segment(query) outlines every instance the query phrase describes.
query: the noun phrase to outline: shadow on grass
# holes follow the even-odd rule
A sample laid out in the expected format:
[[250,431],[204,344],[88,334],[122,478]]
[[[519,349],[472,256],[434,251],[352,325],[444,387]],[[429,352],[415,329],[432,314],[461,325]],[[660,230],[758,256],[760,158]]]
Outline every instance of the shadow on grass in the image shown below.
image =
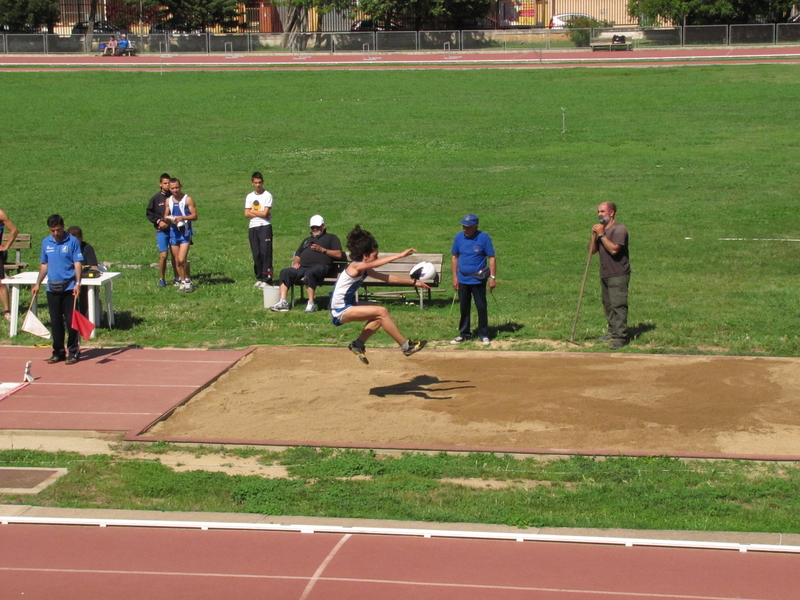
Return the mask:
[[202,273],[192,274],[192,279],[196,285],[215,285],[232,284],[236,281],[222,272],[209,272],[207,273]]
[[656,325],[650,324],[639,323],[638,325],[628,328],[629,339],[632,341],[639,338],[643,334],[656,329]]
[[425,375],[419,375],[410,380],[410,381],[388,386],[375,387],[370,390],[370,395],[375,395],[379,397],[396,396],[413,396],[430,400],[438,400],[451,399],[453,396],[432,396],[428,393],[444,392],[459,389],[475,388],[471,385],[464,385],[433,389],[425,387],[436,384],[453,384],[468,383],[467,381],[446,380],[442,381],[438,377]]
[[[115,323],[112,329],[117,330],[128,331],[141,324],[144,323],[144,319],[133,315],[130,311],[114,311]],[[104,324],[106,321],[104,318]]]
[[524,325],[511,321],[507,322],[507,323],[489,327],[489,336],[492,340],[500,333],[515,333],[519,331],[524,328]]

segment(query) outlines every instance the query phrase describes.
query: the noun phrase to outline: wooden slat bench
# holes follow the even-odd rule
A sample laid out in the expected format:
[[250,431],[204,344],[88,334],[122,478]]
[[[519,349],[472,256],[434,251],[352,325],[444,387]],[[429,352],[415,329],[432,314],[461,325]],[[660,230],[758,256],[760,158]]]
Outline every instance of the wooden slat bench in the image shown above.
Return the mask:
[[624,50],[624,51],[631,50],[633,46],[633,42],[627,40],[626,35],[614,35],[611,39],[605,38],[598,38],[590,42],[590,44],[592,51],[605,50],[613,51]]
[[[378,272],[407,278],[412,267],[420,262],[427,261],[432,263],[436,269],[436,279],[432,282],[425,282],[432,288],[438,288],[441,278],[443,254],[434,254],[416,253],[387,264],[377,269]],[[424,300],[426,293],[429,301],[432,297],[432,290],[426,290],[422,288],[400,289],[384,292],[373,292],[370,288],[382,287],[403,288],[409,288],[405,285],[388,283],[368,276],[358,293],[365,298],[376,297],[404,297],[408,294],[416,294],[419,299],[420,310],[424,309]],[[336,282],[340,273],[344,270],[350,261],[335,261],[336,275],[325,278],[322,285],[328,285],[333,286]],[[294,288],[298,287],[298,297],[303,300],[305,293],[305,287],[301,281],[290,288],[290,305],[294,305]],[[398,253],[386,252],[388,253],[379,253],[379,257],[390,255]]]
[[[415,253],[382,266],[375,270],[379,273],[407,278],[412,267],[418,263],[424,261],[431,262],[436,269],[436,276],[433,282],[425,282],[430,286],[431,290],[426,290],[422,288],[415,288],[383,292],[372,292],[369,288],[382,287],[388,287],[403,288],[407,285],[387,283],[368,276],[361,288],[365,297],[398,297],[413,293],[418,295],[420,310],[424,309],[424,299],[427,294],[428,300],[432,299],[432,289],[439,287],[441,279],[443,255],[437,254]],[[395,253],[379,253],[379,257],[390,255]]]
[[[15,260],[12,262],[6,262],[4,265],[6,272],[10,273],[12,271],[20,272],[28,266],[28,262],[22,262],[22,256],[21,251],[31,249],[31,235],[19,233],[18,234],[14,241],[9,248],[9,260],[11,257],[11,250],[15,250]],[[3,243],[5,243],[7,233],[4,231],[3,238]]]

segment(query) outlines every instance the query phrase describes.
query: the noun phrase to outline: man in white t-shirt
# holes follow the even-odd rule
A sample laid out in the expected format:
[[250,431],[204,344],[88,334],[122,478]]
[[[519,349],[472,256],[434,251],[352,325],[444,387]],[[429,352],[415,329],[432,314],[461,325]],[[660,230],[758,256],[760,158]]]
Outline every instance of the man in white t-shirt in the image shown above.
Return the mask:
[[273,272],[273,253],[271,215],[271,209],[273,201],[272,195],[263,188],[263,175],[259,172],[254,172],[251,179],[254,191],[248,194],[245,201],[244,216],[250,219],[249,228],[249,241],[254,263],[254,271],[256,279],[255,287],[263,288],[272,284]]

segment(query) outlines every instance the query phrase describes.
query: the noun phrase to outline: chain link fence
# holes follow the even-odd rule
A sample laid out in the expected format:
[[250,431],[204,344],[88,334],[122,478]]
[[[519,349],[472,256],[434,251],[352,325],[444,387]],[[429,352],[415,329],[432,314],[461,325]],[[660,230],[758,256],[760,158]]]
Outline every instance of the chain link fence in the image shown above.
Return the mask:
[[[555,50],[589,47],[590,41],[609,40],[614,36],[624,35],[633,48],[744,46],[792,45],[800,43],[800,23],[692,26],[680,27],[622,27],[585,29],[474,30],[456,31],[400,31],[277,33],[226,34],[218,33],[128,35],[136,52],[162,54],[287,52],[294,53],[458,51]],[[110,41],[111,34],[76,35],[33,34],[1,34],[0,39],[0,54],[79,54],[100,53],[99,46]]]

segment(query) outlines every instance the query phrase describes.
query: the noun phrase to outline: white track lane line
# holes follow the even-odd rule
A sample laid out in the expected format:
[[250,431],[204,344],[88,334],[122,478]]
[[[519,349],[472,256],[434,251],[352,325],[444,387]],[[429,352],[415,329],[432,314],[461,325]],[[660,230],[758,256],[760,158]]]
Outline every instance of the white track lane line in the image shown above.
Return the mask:
[[306,600],[313,589],[316,583],[320,578],[325,569],[340,549],[350,538],[352,534],[346,534],[336,545],[330,552],[320,565],[314,574],[301,595],[299,600]]
[[[762,600],[754,598],[719,596],[641,592],[627,592],[608,590],[532,587],[534,586],[513,586],[426,582],[354,578],[329,578],[319,576],[315,573],[299,600],[307,600],[313,586],[318,581],[370,584],[416,586],[440,588],[532,592],[555,594],[583,595],[587,597],[605,598],[609,596],[653,600]],[[29,568],[15,567],[0,567],[0,572],[76,574],[81,575],[117,575],[216,578],[276,580],[304,580],[308,578],[297,576],[263,575],[226,573],[199,573],[193,572],[117,570]],[[347,534],[334,548],[318,570],[324,569],[328,562],[351,534]]]

